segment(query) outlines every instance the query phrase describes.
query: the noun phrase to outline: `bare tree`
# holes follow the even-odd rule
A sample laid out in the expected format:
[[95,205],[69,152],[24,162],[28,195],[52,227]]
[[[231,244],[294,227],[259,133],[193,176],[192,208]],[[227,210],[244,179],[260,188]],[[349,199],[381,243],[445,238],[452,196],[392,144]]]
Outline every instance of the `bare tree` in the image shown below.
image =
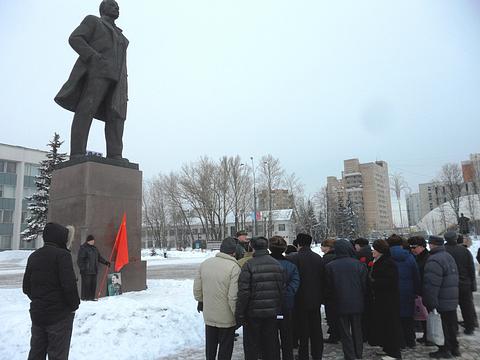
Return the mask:
[[318,224],[315,229],[317,236],[322,240],[327,238],[329,234],[328,223],[328,198],[326,185],[313,195],[312,201],[317,215]]
[[407,183],[404,179],[401,173],[393,173],[390,177],[391,191],[394,192],[398,203],[400,218],[401,227],[403,228],[404,227],[402,211],[401,200],[401,196],[402,192],[410,190],[409,189],[409,187]]
[[236,157],[230,157],[228,160],[230,170],[228,179],[231,191],[230,193],[232,206],[235,222],[235,231],[245,228],[245,218],[247,209],[250,209],[251,199],[252,184],[249,173],[249,167],[241,162],[241,158],[237,155]]
[[160,176],[152,180],[145,183],[142,199],[143,201],[143,219],[147,228],[148,233],[153,237],[153,250],[158,246],[162,248],[168,248],[167,239],[167,203],[165,194],[164,194],[161,182],[162,180]]
[[456,216],[457,222],[460,217],[460,198],[462,194],[463,180],[462,172],[458,164],[454,163],[449,163],[442,166],[439,178],[445,187],[448,202]]
[[260,164],[261,184],[263,188],[267,191],[268,205],[268,218],[267,233],[267,237],[271,237],[273,230],[272,207],[272,191],[280,186],[283,178],[284,171],[281,166],[278,158],[274,158],[271,154],[263,156],[260,160]]

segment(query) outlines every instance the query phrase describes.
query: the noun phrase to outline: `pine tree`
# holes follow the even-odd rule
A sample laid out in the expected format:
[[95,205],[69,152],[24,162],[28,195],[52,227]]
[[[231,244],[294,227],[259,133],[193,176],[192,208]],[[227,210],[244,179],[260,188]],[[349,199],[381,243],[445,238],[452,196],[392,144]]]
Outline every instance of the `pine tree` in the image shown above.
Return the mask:
[[48,158],[40,163],[39,174],[35,179],[35,183],[37,190],[33,195],[26,198],[28,202],[28,209],[29,215],[26,220],[27,226],[25,230],[21,234],[24,241],[30,241],[35,240],[42,231],[47,221],[50,185],[53,171],[57,165],[65,160],[67,155],[58,151],[63,142],[58,134],[54,133],[53,140],[48,143],[50,149],[46,156]]

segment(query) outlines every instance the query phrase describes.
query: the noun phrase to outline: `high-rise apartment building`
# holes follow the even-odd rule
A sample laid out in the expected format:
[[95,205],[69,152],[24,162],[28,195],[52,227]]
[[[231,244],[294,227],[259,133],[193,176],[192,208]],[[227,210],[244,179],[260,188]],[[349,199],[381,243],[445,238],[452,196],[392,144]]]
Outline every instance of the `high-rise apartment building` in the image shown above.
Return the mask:
[[[330,209],[336,209],[339,205],[344,206],[348,201],[358,218],[358,222],[361,232],[365,233],[369,233],[373,231],[379,231],[388,230],[393,228],[393,222],[391,206],[388,166],[385,161],[378,161],[361,164],[358,159],[350,159],[344,161],[344,167],[341,180],[334,177],[327,177],[327,193],[328,205]],[[333,212],[329,210],[330,215]]]
[[30,249],[36,247],[36,241],[27,242],[20,240],[20,233],[26,226],[25,221],[27,214],[27,202],[25,198],[33,194],[36,190],[35,181],[35,177],[38,173],[39,163],[46,158],[47,152],[38,150],[4,144],[0,144],[0,250],[11,249],[15,250],[20,249]]

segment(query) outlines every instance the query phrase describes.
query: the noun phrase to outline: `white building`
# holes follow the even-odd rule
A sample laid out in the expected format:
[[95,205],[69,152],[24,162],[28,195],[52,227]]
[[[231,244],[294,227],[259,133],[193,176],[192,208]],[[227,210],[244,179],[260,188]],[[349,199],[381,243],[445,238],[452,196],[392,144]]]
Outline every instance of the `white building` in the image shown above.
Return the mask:
[[[282,209],[280,210],[272,210],[272,221],[273,227],[272,236],[282,236],[291,245],[296,236],[292,209]],[[178,236],[186,236],[195,243],[191,246],[195,247],[195,244],[206,240],[206,236],[205,231],[201,223],[200,219],[196,218],[189,219],[190,225],[190,230],[184,229],[174,229],[171,226],[167,233],[167,241],[170,247],[176,247]],[[265,236],[268,221],[269,211],[260,211],[257,220],[257,236]],[[142,248],[149,248],[153,247],[154,240],[150,233],[149,229],[144,228],[142,232]],[[235,221],[232,213],[227,218],[227,236],[235,236]],[[252,220],[252,215],[246,216],[246,230],[250,239],[253,236],[252,231],[253,227]],[[220,241],[207,241],[207,248],[212,249],[219,249],[220,245]]]
[[0,143],[0,250],[12,249],[12,250],[36,248],[36,241],[28,242],[20,240],[20,233],[26,226],[25,221],[27,214],[27,202],[24,198],[31,195],[36,191],[35,182],[35,177],[38,173],[39,166],[40,162],[46,159],[47,152],[28,148]]

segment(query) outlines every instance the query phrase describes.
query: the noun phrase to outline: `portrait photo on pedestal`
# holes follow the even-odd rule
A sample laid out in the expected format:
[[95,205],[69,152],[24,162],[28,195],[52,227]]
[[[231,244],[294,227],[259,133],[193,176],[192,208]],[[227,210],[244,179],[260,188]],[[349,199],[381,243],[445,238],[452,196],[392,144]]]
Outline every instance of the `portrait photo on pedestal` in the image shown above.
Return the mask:
[[112,296],[121,295],[122,293],[121,273],[111,273],[113,274],[108,274],[107,286],[108,292],[108,296]]

